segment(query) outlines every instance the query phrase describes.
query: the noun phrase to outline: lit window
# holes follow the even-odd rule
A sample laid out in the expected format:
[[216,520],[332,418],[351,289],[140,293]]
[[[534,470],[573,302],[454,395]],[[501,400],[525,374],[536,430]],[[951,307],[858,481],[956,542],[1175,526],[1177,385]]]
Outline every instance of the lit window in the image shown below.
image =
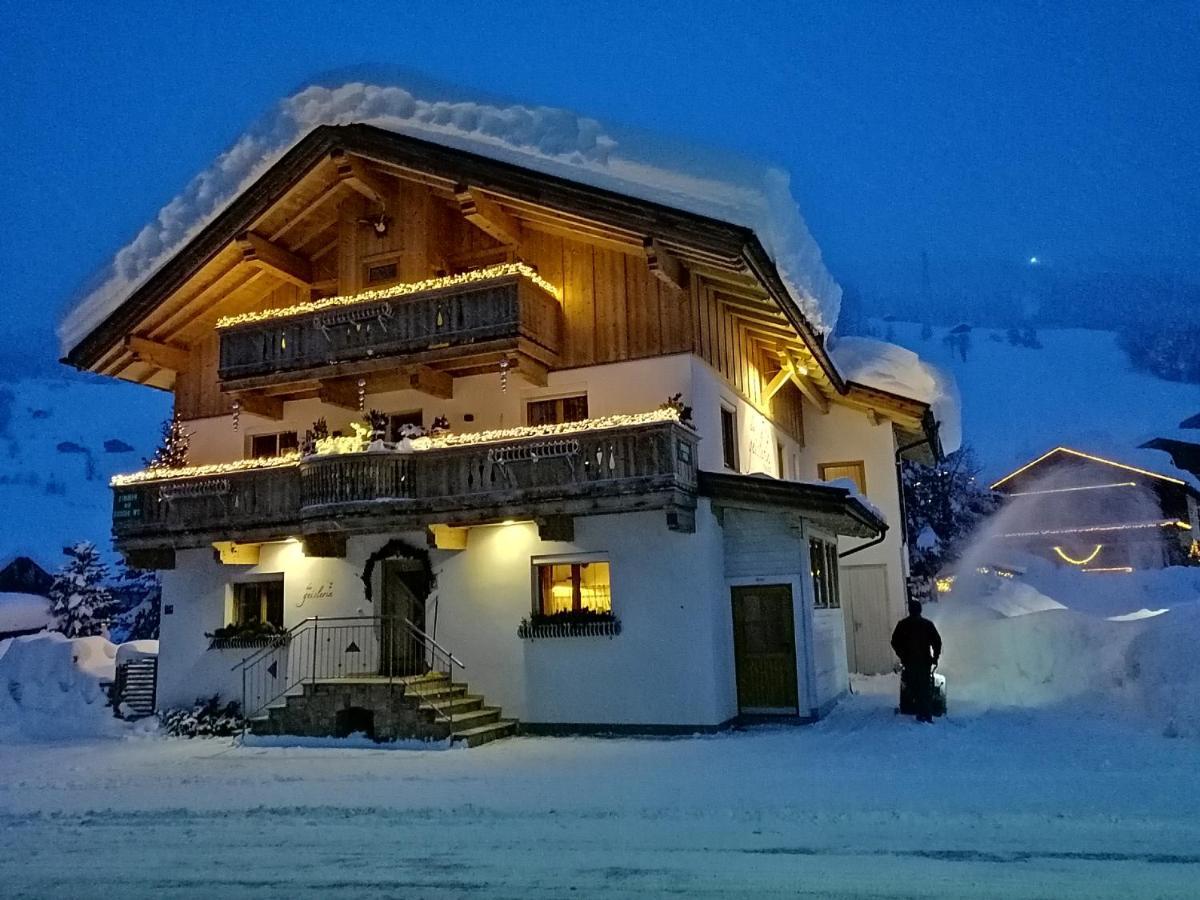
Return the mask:
[[271,580],[239,583],[233,585],[234,602],[233,607],[233,625],[270,624],[281,628],[283,624],[283,578]]
[[819,464],[819,471],[820,479],[827,482],[842,479],[849,479],[855,483],[860,494],[866,495],[865,467],[863,461],[850,461],[848,462],[825,463]]
[[721,422],[721,432],[723,463],[726,468],[737,471],[738,467],[736,414],[734,410],[723,405],[720,410]]
[[610,564],[606,561],[581,561],[577,562],[560,562],[535,565],[537,595],[535,599],[535,613],[547,616],[568,613],[611,613]]
[[586,420],[588,416],[588,403],[586,394],[551,399],[532,401],[527,404],[527,424],[532,426],[561,424]]
[[292,431],[278,433],[253,435],[249,437],[250,447],[250,457],[255,459],[264,458],[271,458],[297,450],[299,445],[297,432]]
[[810,568],[813,586],[814,607],[827,609],[840,608],[840,593],[838,559],[836,544],[815,538],[809,540]]

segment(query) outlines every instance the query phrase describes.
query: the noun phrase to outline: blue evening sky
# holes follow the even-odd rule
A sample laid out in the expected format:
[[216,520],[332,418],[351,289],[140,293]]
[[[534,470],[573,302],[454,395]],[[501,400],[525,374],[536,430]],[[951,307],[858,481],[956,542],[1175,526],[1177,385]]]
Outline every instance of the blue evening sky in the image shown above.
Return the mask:
[[52,359],[50,331],[63,305],[84,280],[272,103],[321,71],[362,63],[402,65],[438,79],[533,103],[554,105],[747,154],[786,167],[807,220],[837,278],[881,290],[897,270],[912,274],[923,248],[938,265],[1038,257],[1071,266],[1164,267],[1200,279],[1200,6],[1196,3],[669,3],[268,2],[34,3],[0,0],[0,198],[11,212],[0,240],[0,302],[9,337],[0,354]]

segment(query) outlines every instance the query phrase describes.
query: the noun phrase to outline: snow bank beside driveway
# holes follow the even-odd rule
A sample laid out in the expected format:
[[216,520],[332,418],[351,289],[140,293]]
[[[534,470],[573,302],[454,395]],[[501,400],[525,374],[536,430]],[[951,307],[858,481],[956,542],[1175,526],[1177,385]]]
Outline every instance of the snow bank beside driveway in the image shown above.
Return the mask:
[[112,680],[117,646],[100,637],[70,639],[58,633],[45,633],[10,639],[0,643],[0,743],[118,735],[129,727],[115,717],[108,704],[104,685]]
[[1087,574],[1034,567],[1020,579],[1004,579],[994,590],[974,592],[958,587],[943,601],[927,609],[945,639],[940,671],[948,677],[952,712],[958,702],[984,710],[1011,707],[1050,708],[1091,716],[1124,716],[1164,735],[1200,737],[1200,568],[1175,568],[1114,575]]

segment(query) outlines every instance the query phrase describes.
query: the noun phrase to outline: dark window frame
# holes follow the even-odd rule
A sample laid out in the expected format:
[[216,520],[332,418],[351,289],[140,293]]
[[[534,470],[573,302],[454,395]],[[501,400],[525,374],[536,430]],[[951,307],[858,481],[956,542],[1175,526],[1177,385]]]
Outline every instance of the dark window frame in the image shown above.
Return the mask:
[[[237,582],[232,585],[233,595],[232,624],[241,625],[256,623],[268,623],[283,628],[284,606],[284,579],[281,575],[276,577]],[[245,614],[255,606],[259,607],[255,613]]]
[[[571,394],[554,397],[527,399],[525,406],[525,419],[527,425],[553,425],[586,420],[590,415],[587,393]],[[538,409],[538,414],[533,413]]]
[[737,410],[723,402],[720,407],[720,418],[722,461],[725,468],[734,471],[739,471]]

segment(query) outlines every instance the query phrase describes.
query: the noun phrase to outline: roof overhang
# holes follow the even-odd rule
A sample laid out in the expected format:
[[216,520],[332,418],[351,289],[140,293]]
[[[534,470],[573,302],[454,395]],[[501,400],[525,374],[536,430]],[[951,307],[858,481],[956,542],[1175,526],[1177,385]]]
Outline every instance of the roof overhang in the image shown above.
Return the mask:
[[783,511],[797,514],[818,524],[836,534],[864,538],[881,537],[888,529],[887,523],[871,508],[849,490],[840,486],[779,480],[766,476],[747,475],[701,471],[698,475],[699,495],[711,498],[715,505],[775,512]]
[[926,464],[933,464],[945,458],[939,431],[939,425],[928,403],[852,381],[847,383],[847,391],[842,403],[865,410],[869,414],[889,419],[896,430],[899,454],[903,458]]
[[721,268],[753,279],[766,292],[803,341],[829,390],[844,395],[848,389],[825,349],[823,336],[816,332],[787,289],[773,261],[750,228],[673,208],[372,126],[353,124],[318,126],[296,144],[159,269],[154,272],[96,327],[70,350],[62,361],[79,369],[91,369],[135,330],[140,322],[287,194],[291,187],[336,151],[363,157],[401,176],[409,172],[452,188],[463,183],[514,201],[558,210],[582,221],[597,223],[637,245],[649,237],[688,264]]

